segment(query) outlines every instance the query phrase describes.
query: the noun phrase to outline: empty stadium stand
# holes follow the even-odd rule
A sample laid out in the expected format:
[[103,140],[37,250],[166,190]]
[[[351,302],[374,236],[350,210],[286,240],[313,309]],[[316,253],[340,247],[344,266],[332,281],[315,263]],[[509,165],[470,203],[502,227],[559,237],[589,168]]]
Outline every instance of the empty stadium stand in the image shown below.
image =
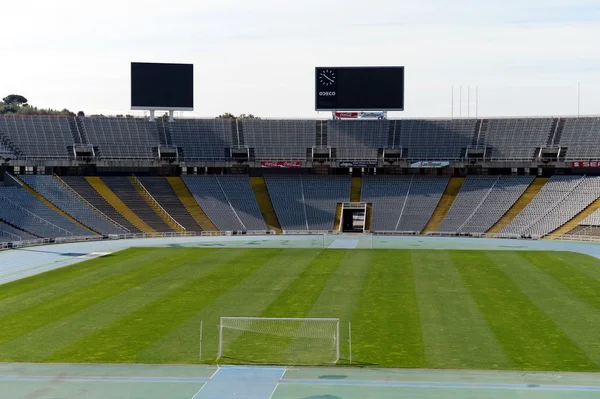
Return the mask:
[[254,149],[255,158],[259,160],[306,160],[307,150],[311,148],[315,145],[316,123],[314,120],[269,120],[247,119],[240,122],[243,126],[245,144],[250,148]]
[[126,233],[138,233],[142,232],[112,206],[94,189],[84,177],[80,176],[65,176],[60,178],[72,189],[97,209],[126,229]]
[[117,225],[105,215],[84,202],[54,177],[47,175],[26,175],[20,177],[25,183],[42,196],[64,212],[92,230],[103,235],[114,234],[123,234],[127,232]]
[[449,177],[396,176],[364,176],[363,182],[361,202],[372,203],[372,231],[393,231],[417,233],[422,231],[436,208],[449,181]]
[[536,154],[535,150],[546,145],[550,136],[553,123],[553,118],[519,118],[517,119],[489,119],[485,141],[485,146],[492,151],[485,156],[494,159],[533,159]]
[[0,134],[14,149],[20,155],[29,158],[38,158],[67,159],[73,155],[72,148],[74,142],[69,122],[67,117],[49,116],[16,116],[0,115]]
[[90,144],[99,148],[99,156],[105,159],[150,159],[154,158],[153,149],[160,145],[156,122],[150,122],[144,119],[136,118],[91,118],[87,117],[81,119],[85,134]]
[[4,222],[0,221],[0,242],[24,241],[25,240],[34,240],[38,238],[38,237],[30,234],[22,230],[16,228]]
[[187,160],[224,160],[230,157],[230,149],[233,143],[232,137],[234,134],[232,121],[228,119],[198,119],[196,120],[177,120],[169,124],[173,144],[181,149],[180,157]]
[[466,120],[391,120],[391,132],[389,142],[394,143],[394,147],[402,148],[407,158],[415,160],[454,160],[462,157],[467,147],[472,144],[476,126],[476,119]]
[[38,236],[50,238],[72,236],[89,236],[94,234],[86,230],[49,207],[33,195],[23,188],[15,187],[0,187],[0,220],[1,220],[19,229]]
[[165,211],[188,231],[202,231],[202,229],[185,207],[165,177],[137,177],[140,182]]
[[388,146],[389,132],[389,126],[390,122],[386,120],[379,121],[359,120],[332,120],[328,122],[328,145],[336,150],[337,158],[343,160],[351,160],[355,159],[364,160],[376,160],[378,155],[378,149],[386,148]]
[[349,176],[274,175],[266,175],[265,179],[274,208],[283,231],[305,230],[318,231],[329,231],[333,229],[337,203],[348,202],[350,198],[350,191],[351,181]]
[[182,178],[200,206],[220,231],[267,231],[267,226],[262,216],[247,176],[223,176],[212,175],[208,176],[186,176]]
[[565,118],[564,126],[559,143],[562,148],[561,152],[566,150],[566,158],[574,160],[598,160],[600,152],[600,118],[596,117],[586,117],[584,118]]
[[533,176],[468,176],[445,218],[437,230],[444,233],[470,233],[483,234],[495,224],[521,196],[533,180]]
[[600,177],[572,176],[553,176],[519,215],[495,236],[500,237],[525,237],[538,238],[550,233],[558,228],[578,214],[600,197]]
[[128,177],[121,177],[111,176],[109,177],[102,177],[102,180],[111,191],[116,194],[123,203],[134,213],[139,217],[154,230],[158,232],[169,232],[174,230],[159,216],[138,192]]

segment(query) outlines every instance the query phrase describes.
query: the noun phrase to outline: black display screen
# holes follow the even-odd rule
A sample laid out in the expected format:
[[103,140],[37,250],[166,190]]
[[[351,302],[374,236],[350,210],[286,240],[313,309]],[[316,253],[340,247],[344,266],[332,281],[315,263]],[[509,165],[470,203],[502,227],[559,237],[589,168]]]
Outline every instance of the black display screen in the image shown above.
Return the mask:
[[131,65],[131,105],[132,109],[185,109],[189,110],[193,109],[194,92],[193,89],[193,64],[136,63],[134,61]]
[[404,110],[404,67],[317,67],[315,71],[316,103],[316,110],[347,111],[351,110],[380,111]]

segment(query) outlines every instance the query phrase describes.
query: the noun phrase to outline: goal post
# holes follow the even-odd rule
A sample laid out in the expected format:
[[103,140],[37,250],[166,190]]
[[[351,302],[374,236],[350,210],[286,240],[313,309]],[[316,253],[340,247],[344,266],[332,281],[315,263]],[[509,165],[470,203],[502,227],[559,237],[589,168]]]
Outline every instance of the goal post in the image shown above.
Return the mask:
[[217,360],[225,358],[232,362],[247,363],[280,364],[307,364],[311,365],[326,364],[336,364],[340,357],[340,331],[338,318],[278,318],[256,317],[221,317],[219,325],[219,343]]

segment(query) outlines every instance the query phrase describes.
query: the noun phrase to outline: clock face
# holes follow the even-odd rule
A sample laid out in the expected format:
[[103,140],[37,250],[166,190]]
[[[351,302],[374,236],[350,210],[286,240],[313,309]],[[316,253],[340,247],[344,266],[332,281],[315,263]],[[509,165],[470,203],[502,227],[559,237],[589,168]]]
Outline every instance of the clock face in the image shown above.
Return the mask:
[[319,81],[321,85],[326,87],[331,85],[335,83],[336,76],[334,71],[327,69],[323,70],[319,73]]

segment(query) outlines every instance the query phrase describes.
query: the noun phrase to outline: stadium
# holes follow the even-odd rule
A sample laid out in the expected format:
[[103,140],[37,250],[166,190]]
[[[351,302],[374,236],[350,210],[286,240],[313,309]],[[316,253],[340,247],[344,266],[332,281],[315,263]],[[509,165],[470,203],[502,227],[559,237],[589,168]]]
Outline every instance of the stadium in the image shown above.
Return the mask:
[[[354,398],[377,397],[547,397],[591,398],[600,394],[600,246],[600,117],[455,118],[439,119],[388,118],[387,112],[404,110],[404,67],[315,67],[315,109],[332,112],[330,119],[268,119],[252,117],[174,118],[174,111],[193,110],[193,65],[132,63],[131,109],[151,111],[149,116],[24,115],[8,111],[0,116],[0,393],[6,398]],[[170,111],[157,119],[155,111]]]

